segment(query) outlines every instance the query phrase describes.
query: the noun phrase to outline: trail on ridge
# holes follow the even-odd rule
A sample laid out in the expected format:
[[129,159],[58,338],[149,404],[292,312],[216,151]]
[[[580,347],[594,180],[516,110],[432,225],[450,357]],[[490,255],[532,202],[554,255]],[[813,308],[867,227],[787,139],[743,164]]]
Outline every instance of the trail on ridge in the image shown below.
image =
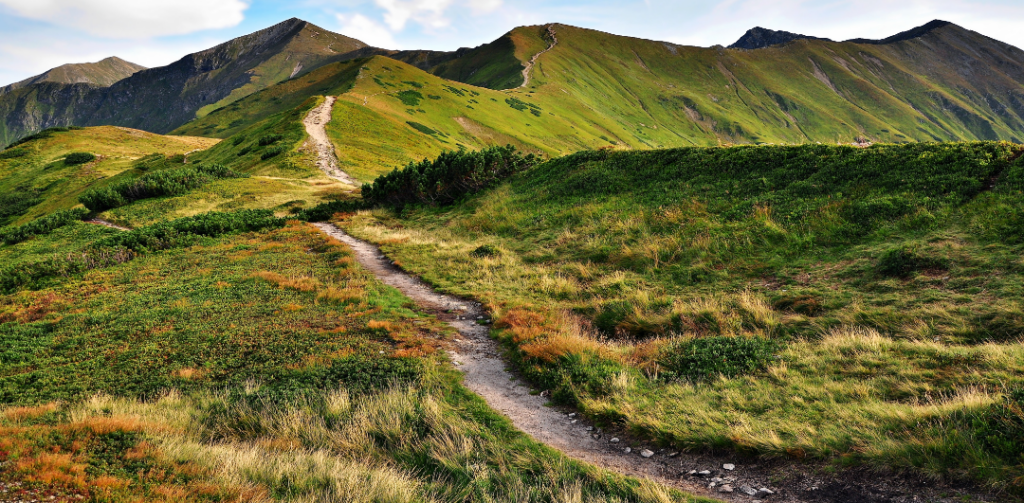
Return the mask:
[[334,147],[329,138],[326,131],[326,125],[330,122],[334,105],[337,99],[336,97],[326,97],[324,103],[310,111],[303,123],[309,137],[307,144],[312,143],[317,155],[317,167],[329,177],[343,183],[355,186],[360,185],[355,180],[339,167]]
[[552,39],[551,45],[546,49],[534,55],[526,65],[522,73],[524,78],[524,81],[520,88],[524,88],[528,86],[533,68],[540,57],[544,54],[554,49],[558,42],[556,34],[554,30],[554,25],[547,26],[548,32]]

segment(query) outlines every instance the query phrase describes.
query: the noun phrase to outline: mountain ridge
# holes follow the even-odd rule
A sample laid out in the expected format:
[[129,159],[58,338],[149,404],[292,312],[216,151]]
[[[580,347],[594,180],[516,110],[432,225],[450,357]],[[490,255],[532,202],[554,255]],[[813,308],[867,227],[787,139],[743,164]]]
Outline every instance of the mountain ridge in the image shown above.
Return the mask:
[[16,89],[43,82],[51,82],[67,84],[85,83],[101,87],[107,87],[134,74],[148,68],[124,60],[115,56],[112,56],[93,63],[77,63],[65,64],[51,69],[41,74],[4,86],[0,87],[0,94]]

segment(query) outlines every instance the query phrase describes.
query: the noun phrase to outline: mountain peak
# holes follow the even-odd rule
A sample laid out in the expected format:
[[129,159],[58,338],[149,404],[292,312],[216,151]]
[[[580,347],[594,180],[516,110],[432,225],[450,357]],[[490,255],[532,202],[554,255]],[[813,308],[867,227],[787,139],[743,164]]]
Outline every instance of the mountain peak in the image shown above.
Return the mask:
[[924,25],[907,31],[905,31],[881,40],[867,39],[862,38],[849,40],[848,42],[856,43],[880,45],[889,44],[919,38],[928,34],[935,30],[949,26],[954,24],[947,21],[939,20],[934,20]]
[[827,39],[815,37],[784,31],[767,29],[762,27],[756,27],[749,30],[735,43],[729,46],[729,48],[751,49],[758,49],[776,45],[781,45],[796,40],[806,39],[831,41]]
[[6,91],[44,82],[52,82],[66,84],[88,84],[101,87],[106,87],[147,68],[113,56],[93,63],[84,63],[66,64],[49,70],[41,74],[5,87],[1,90]]

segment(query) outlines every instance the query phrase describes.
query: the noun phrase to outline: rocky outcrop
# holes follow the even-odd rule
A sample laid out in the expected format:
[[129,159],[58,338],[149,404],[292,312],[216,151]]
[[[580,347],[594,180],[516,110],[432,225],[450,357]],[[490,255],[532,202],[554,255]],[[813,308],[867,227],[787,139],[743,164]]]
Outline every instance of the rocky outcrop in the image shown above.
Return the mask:
[[729,48],[735,48],[753,50],[788,43],[797,40],[806,39],[831,41],[828,39],[820,38],[783,31],[773,30],[760,27],[756,27],[749,30],[735,43],[729,46]]

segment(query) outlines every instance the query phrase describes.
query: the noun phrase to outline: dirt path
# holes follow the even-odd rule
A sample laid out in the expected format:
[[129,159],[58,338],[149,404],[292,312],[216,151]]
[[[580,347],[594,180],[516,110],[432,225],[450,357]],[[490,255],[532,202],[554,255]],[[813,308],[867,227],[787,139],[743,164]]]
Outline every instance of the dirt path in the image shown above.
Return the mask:
[[[769,461],[737,456],[696,455],[659,450],[620,432],[604,431],[594,427],[573,412],[559,410],[548,405],[548,399],[531,393],[531,389],[508,370],[497,342],[489,336],[489,316],[479,303],[439,293],[419,279],[397,268],[376,246],[351,236],[332,224],[315,224],[322,232],[347,244],[353,249],[358,262],[384,283],[399,290],[422,308],[447,322],[461,334],[450,351],[453,361],[465,374],[465,386],[484,398],[492,408],[504,414],[523,432],[571,457],[626,475],[645,478],[695,494],[736,502],[839,503],[852,502],[882,503],[959,502],[956,488],[942,487],[932,482],[865,470],[843,472],[838,475],[827,475],[814,465],[787,460]],[[967,491],[974,501],[988,501],[976,492]]]
[[103,226],[123,231],[131,231],[132,229],[114,224],[114,223],[100,219],[92,219],[88,220],[85,220],[86,223]]
[[332,111],[337,97],[326,97],[324,103],[309,113],[303,123],[310,138],[307,144],[312,143],[317,153],[317,167],[329,177],[343,183],[355,186],[360,185],[339,167],[333,144],[329,140],[326,130],[326,126],[331,120]]
[[526,65],[522,73],[524,78],[524,81],[520,88],[524,88],[528,86],[533,68],[540,57],[544,54],[554,49],[558,42],[556,34],[554,30],[554,25],[547,26],[548,32],[552,39],[551,45],[546,49],[534,55]]

